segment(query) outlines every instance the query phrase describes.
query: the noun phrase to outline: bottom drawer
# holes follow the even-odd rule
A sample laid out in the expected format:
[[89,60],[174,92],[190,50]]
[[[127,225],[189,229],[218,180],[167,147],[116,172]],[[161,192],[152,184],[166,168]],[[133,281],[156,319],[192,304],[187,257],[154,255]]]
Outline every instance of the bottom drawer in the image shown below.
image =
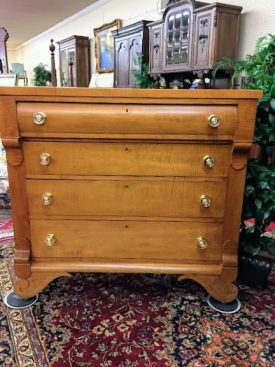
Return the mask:
[[[86,258],[139,259],[152,259],[203,260],[216,261],[221,259],[222,223],[184,222],[118,221],[58,220],[31,220],[32,258],[78,258],[82,257]],[[207,247],[202,250],[198,244],[198,237],[204,238],[207,242]],[[48,238],[48,244],[45,243],[45,238]]]

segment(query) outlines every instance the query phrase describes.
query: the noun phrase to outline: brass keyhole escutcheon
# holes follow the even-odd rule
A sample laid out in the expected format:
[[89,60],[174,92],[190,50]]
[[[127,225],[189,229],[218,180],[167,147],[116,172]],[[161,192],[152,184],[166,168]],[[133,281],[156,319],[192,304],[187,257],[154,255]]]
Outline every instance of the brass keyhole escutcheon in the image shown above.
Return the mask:
[[217,128],[219,126],[220,122],[220,120],[218,116],[214,115],[210,115],[208,118],[208,122],[209,126],[213,128]]
[[52,204],[53,200],[53,195],[51,193],[47,192],[43,194],[42,197],[42,203],[44,206],[48,206]]
[[205,250],[207,248],[208,244],[206,240],[207,239],[202,238],[204,237],[200,237],[197,239],[197,243],[199,247],[201,250]]
[[43,112],[35,112],[33,115],[33,122],[37,125],[43,125],[45,123],[46,119],[46,114]]
[[50,233],[51,234],[47,234],[45,237],[44,241],[45,245],[51,247],[49,246],[53,246],[56,242],[56,239],[54,234]]
[[41,153],[39,159],[40,165],[45,166],[49,165],[51,161],[51,157],[49,153]]
[[208,168],[213,168],[215,165],[215,160],[212,156],[206,155],[203,159],[204,165]]
[[200,198],[200,202],[202,207],[205,208],[206,208],[210,207],[211,203],[211,199],[206,195],[202,195]]

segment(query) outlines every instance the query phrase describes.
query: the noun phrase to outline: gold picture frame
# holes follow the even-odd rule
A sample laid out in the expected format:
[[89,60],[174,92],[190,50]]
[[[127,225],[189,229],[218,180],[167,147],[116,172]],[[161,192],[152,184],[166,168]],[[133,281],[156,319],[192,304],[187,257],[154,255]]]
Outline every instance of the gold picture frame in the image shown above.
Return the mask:
[[113,22],[107,23],[99,27],[94,29],[95,45],[96,70],[99,73],[106,73],[114,71],[114,50],[113,37],[111,31],[118,29],[123,25],[121,19],[115,19]]

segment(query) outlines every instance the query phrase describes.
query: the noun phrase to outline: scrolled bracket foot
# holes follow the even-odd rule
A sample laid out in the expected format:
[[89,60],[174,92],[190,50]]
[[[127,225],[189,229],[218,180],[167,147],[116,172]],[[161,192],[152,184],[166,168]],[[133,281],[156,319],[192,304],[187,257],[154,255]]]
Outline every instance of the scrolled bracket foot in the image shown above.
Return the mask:
[[71,274],[64,272],[49,273],[43,272],[34,272],[36,273],[31,273],[31,274],[30,278],[26,279],[19,279],[15,282],[14,287],[14,291],[19,297],[26,298],[24,299],[33,297],[40,292],[53,280],[57,278],[66,276],[67,277],[71,277]]
[[192,279],[200,284],[213,298],[222,303],[227,303],[231,302],[237,298],[238,293],[238,289],[234,282],[235,278],[234,273],[230,272],[220,276],[202,275],[182,275],[178,277],[179,281],[186,279]]

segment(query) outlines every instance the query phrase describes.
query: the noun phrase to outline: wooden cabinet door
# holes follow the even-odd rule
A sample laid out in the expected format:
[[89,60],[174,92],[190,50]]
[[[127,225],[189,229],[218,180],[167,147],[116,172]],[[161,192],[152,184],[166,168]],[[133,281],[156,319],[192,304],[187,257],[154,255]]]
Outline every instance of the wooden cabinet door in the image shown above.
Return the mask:
[[207,70],[212,69],[214,64],[223,58],[236,58],[237,53],[238,37],[239,24],[241,8],[236,6],[223,5],[218,3],[210,9],[203,10],[202,7],[195,11],[194,49],[193,58],[193,70]]
[[115,74],[115,87],[121,87],[119,88],[128,87],[128,69],[129,61],[128,42],[128,38],[118,38],[115,42],[116,51],[115,62],[116,73]]
[[214,27],[214,8],[213,10],[197,13],[195,19],[195,24],[194,47],[194,69],[211,69],[213,62],[213,52],[214,44],[213,33],[212,31]]
[[161,73],[162,71],[162,24],[154,26],[153,25],[150,29],[150,72],[153,73]]

